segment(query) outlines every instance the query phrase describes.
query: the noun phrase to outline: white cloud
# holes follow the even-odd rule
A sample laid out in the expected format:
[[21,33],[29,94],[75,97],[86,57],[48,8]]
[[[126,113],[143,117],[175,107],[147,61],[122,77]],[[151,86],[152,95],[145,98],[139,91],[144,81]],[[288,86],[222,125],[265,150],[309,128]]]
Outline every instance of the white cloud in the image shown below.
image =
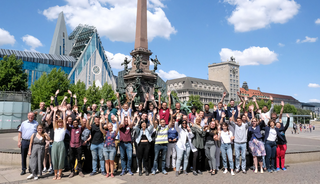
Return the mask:
[[318,18],[315,22],[315,24],[320,24],[320,18]]
[[316,99],[310,99],[309,102],[320,102],[320,100]]
[[320,85],[315,83],[309,83],[308,87],[313,88],[320,88]]
[[225,0],[223,1],[232,5],[236,6],[234,11],[233,11],[231,16],[228,18],[228,22],[233,25],[236,32],[245,32],[259,29],[263,28],[268,27],[273,23],[278,23],[283,24],[287,22],[291,19],[298,13],[300,6],[293,0]]
[[269,48],[265,47],[251,47],[243,51],[233,50],[226,48],[222,48],[219,54],[222,61],[226,61],[230,59],[231,56],[234,56],[236,60],[241,66],[250,65],[258,65],[262,64],[263,65],[267,65],[272,63],[276,61],[278,61],[278,55],[274,51],[270,51]]
[[26,45],[30,46],[30,50],[25,49],[25,51],[37,52],[39,51],[34,50],[38,47],[39,47],[43,46],[40,40],[34,37],[35,36],[28,35],[24,35],[26,36],[22,37],[23,43],[24,41]]
[[280,47],[284,47],[286,45],[281,43],[280,43],[278,44]]
[[300,39],[297,39],[296,43],[304,43],[308,42],[312,43],[317,41],[318,39],[318,37],[314,38],[312,38],[307,36],[305,37],[306,39],[301,41]]
[[159,72],[157,72],[159,76],[163,79],[167,79],[168,80],[180,78],[186,77],[186,75],[185,74],[181,74],[178,72],[174,70],[170,70],[169,72],[166,72],[162,70],[159,70]]
[[[106,51],[105,52],[105,53],[107,56],[110,64],[113,69],[117,69],[122,70],[124,69],[124,66],[121,66],[121,63],[123,63],[126,56],[129,59],[127,60],[131,60],[132,58],[131,56],[122,54],[123,53],[118,53],[114,54],[110,52]],[[130,69],[132,66],[131,61],[130,64],[128,66]]]
[[[88,24],[96,27],[100,35],[108,38],[112,41],[116,41],[133,42],[135,38],[135,28],[137,6],[136,1],[130,0],[66,0],[67,4],[63,6],[53,6],[43,11],[43,14],[50,20],[57,19],[59,12],[64,11],[66,22],[73,30],[79,24]],[[156,37],[161,37],[169,40],[171,35],[177,32],[166,16],[163,10],[165,6],[160,0],[148,0],[148,38],[150,42]]]
[[0,28],[0,46],[4,45],[9,44],[13,46],[16,40],[15,39],[13,35],[9,35],[11,34],[9,32],[5,30]]

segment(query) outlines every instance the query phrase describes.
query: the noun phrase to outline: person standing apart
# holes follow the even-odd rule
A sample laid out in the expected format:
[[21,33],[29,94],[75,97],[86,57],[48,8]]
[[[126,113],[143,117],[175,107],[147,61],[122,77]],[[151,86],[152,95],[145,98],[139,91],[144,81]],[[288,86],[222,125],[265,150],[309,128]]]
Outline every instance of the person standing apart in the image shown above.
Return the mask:
[[29,112],[28,115],[28,120],[27,120],[23,122],[22,123],[18,131],[19,131],[18,138],[18,147],[21,148],[21,153],[22,167],[22,171],[20,175],[22,175],[26,174],[26,170],[27,168],[26,164],[26,160],[28,153],[30,142],[31,137],[35,132],[36,134],[37,130],[38,122],[34,120],[35,116],[36,115],[32,112]]

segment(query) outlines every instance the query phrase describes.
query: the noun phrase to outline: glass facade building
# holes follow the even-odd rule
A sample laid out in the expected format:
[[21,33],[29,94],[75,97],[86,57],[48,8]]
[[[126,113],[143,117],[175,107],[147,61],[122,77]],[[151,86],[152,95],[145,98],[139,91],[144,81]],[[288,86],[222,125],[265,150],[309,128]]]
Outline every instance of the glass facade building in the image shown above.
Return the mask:
[[97,84],[102,86],[105,82],[106,83],[110,84],[115,91],[116,87],[116,81],[113,75],[112,69],[110,64],[106,55],[99,36],[95,27],[83,25],[79,25],[69,36],[69,40],[76,40],[70,53],[70,56],[76,57],[77,62],[73,68],[69,75],[69,79],[76,82],[77,80],[83,81],[86,85],[88,87],[92,85],[94,80]]
[[[52,69],[57,68],[57,69],[61,68],[61,70],[68,74],[70,73],[72,69],[76,62],[76,61],[73,57],[69,56],[57,55],[47,54],[34,52],[20,51],[4,49],[0,49],[0,60],[2,60],[4,56],[8,55],[9,56],[13,54],[15,55],[17,59],[21,59],[23,62],[23,68],[28,75],[28,87],[30,88],[33,83],[38,79],[39,79],[43,72],[48,73],[50,73]],[[70,81],[73,82],[75,81]]]

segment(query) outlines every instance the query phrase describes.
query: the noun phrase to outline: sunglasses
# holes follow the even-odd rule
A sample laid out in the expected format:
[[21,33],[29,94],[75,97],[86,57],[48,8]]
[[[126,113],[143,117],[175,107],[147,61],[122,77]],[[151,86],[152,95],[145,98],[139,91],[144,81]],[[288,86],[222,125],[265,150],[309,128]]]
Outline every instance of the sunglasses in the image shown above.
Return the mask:
[[181,123],[184,124],[188,124],[186,123]]

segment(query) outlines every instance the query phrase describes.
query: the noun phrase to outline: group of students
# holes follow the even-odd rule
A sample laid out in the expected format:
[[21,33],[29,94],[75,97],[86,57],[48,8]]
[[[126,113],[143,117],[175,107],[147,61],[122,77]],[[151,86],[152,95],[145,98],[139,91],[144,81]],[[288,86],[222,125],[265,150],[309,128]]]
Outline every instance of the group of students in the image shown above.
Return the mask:
[[[246,96],[244,99],[238,94],[242,102],[235,107],[234,100],[230,100],[229,106],[223,104],[226,92],[217,106],[212,113],[207,103],[204,107],[204,111],[197,111],[195,106],[191,107],[191,113],[181,109],[181,104],[177,102],[174,109],[171,109],[170,90],[168,94],[168,103],[160,100],[156,103],[154,96],[146,94],[144,103],[139,103],[136,108],[134,101],[136,94],[132,93],[130,101],[122,105],[117,93],[118,107],[114,107],[111,101],[106,102],[102,99],[99,107],[95,104],[87,107],[87,101],[85,97],[81,114],[78,109],[76,97],[70,90],[70,104],[66,103],[66,96],[60,106],[57,101],[58,90],[51,100],[50,107],[45,108],[45,104],[41,101],[40,108],[28,114],[28,120],[22,123],[19,129],[18,145],[21,149],[22,161],[22,174],[26,174],[26,158],[28,154],[31,159],[30,163],[31,175],[27,177],[37,179],[46,169],[47,161],[50,165],[49,170],[54,172],[53,180],[60,180],[62,176],[62,170],[69,167],[71,171],[69,178],[74,177],[77,170],[79,176],[84,177],[83,172],[91,172],[90,176],[96,175],[100,168],[101,174],[107,177],[113,177],[120,166],[116,155],[120,148],[121,171],[120,176],[126,174],[133,175],[132,168],[133,153],[135,149],[139,176],[143,175],[143,169],[146,176],[150,174],[155,175],[159,170],[166,176],[168,170],[174,170],[177,177],[182,173],[187,175],[189,170],[195,175],[201,175],[206,169],[205,159],[207,158],[211,175],[215,175],[220,168],[220,156],[222,156],[222,161],[225,174],[229,172],[233,175],[240,172],[247,173],[246,164],[247,149],[253,159],[254,164],[253,169],[256,174],[260,168],[260,172],[276,172],[281,169],[285,171],[285,154],[287,147],[285,134],[290,122],[290,116],[284,126],[282,122],[282,107],[279,119],[273,111],[273,102],[269,111],[267,105],[260,110],[256,102],[256,111],[253,105],[246,110],[245,105],[248,100]],[[157,99],[161,99],[161,94],[159,90]],[[235,153],[235,167],[233,157],[233,149]],[[161,168],[157,166],[161,162]]]

